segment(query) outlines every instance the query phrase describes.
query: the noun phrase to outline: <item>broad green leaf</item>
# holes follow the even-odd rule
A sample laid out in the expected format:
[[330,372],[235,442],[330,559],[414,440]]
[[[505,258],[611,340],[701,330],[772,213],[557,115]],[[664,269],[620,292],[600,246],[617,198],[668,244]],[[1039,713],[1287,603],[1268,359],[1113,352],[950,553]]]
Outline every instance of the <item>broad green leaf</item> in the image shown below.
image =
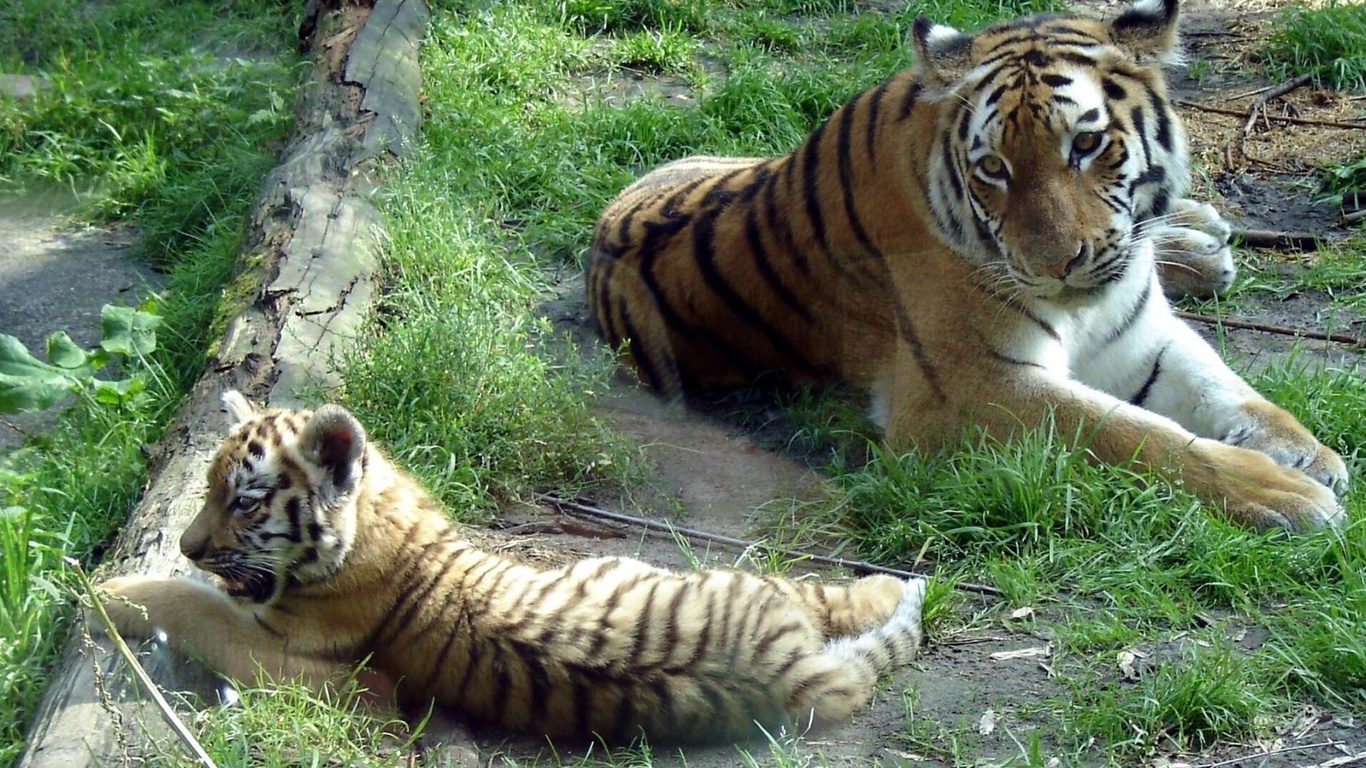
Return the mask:
[[60,331],[50,334],[47,340],[47,358],[53,365],[66,369],[77,369],[86,365],[88,356],[65,332]]
[[78,375],[89,376],[89,370],[70,370],[57,367],[34,358],[18,339],[7,334],[0,334],[0,413],[42,410],[51,406],[81,385]]
[[133,377],[118,381],[109,381],[95,380],[94,385],[94,396],[97,402],[108,405],[119,405],[127,401],[145,390],[145,382],[140,377]]
[[121,354],[130,357],[141,357],[149,354],[156,349],[156,339],[155,328],[161,324],[161,318],[134,308],[105,305],[102,310],[102,322],[103,338],[100,346],[108,352]]

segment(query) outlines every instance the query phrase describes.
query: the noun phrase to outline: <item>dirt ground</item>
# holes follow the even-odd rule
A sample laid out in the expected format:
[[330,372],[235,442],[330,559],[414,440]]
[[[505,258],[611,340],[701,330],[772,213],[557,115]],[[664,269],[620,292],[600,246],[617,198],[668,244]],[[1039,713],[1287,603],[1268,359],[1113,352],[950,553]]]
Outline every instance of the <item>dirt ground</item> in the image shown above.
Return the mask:
[[[42,359],[45,340],[51,332],[64,330],[82,347],[89,348],[101,340],[100,314],[104,304],[136,305],[159,283],[159,276],[131,256],[136,234],[125,227],[92,227],[76,224],[70,213],[76,203],[70,194],[61,191],[0,197],[0,262],[0,332],[16,337]],[[0,451],[21,444],[24,436],[42,428],[50,418],[49,412],[0,416]]]

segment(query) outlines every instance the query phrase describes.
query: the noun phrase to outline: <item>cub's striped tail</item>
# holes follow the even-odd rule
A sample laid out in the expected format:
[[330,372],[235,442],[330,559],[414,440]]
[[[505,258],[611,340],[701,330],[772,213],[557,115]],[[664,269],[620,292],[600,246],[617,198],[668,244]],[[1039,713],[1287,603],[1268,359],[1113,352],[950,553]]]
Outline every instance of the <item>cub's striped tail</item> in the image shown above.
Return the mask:
[[815,675],[797,711],[810,713],[809,719],[812,726],[819,727],[844,720],[870,703],[879,677],[910,662],[916,655],[922,639],[922,617],[926,586],[925,579],[906,580],[902,597],[889,619],[882,625],[856,636],[835,638],[827,642],[821,657],[843,672],[828,676]]

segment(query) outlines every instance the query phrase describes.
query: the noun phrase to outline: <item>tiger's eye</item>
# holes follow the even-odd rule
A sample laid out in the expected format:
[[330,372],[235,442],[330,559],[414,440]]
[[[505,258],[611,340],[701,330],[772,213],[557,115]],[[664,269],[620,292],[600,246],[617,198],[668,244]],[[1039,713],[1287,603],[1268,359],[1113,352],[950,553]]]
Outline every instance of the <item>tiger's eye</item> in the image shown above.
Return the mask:
[[1100,146],[1102,137],[1101,133],[1094,131],[1087,131],[1076,134],[1072,143],[1073,152],[1079,156],[1084,156],[1093,152]]
[[1008,177],[1008,173],[1003,159],[995,155],[985,155],[977,161],[978,169],[985,175],[990,178],[997,179],[1004,179]]

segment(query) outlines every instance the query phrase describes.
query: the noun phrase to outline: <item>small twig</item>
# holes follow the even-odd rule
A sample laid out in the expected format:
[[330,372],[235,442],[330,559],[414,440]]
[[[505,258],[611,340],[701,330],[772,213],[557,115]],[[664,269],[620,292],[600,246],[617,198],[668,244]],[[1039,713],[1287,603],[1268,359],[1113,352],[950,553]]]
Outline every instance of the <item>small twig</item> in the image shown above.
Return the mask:
[[1239,240],[1243,246],[1250,247],[1270,248],[1281,250],[1313,251],[1318,249],[1321,238],[1313,233],[1254,229],[1234,229],[1231,234],[1234,238]]
[[207,768],[217,768],[215,763],[185,724],[176,714],[123,638],[107,613],[93,586],[79,562],[72,557],[63,558],[72,569],[84,593],[89,597],[94,611],[117,650],[131,668],[139,683],[153,699],[163,718],[198,762]]
[[1239,238],[1242,245],[1250,247],[1306,252],[1317,251],[1323,243],[1323,238],[1318,234],[1311,232],[1249,229],[1245,230],[1239,229],[1234,232]]
[[1247,118],[1242,131],[1242,140],[1244,144],[1251,136],[1258,117],[1265,114],[1265,108],[1268,102],[1285,95],[1292,91],[1309,84],[1312,80],[1312,73],[1307,73],[1280,84],[1259,95],[1252,103],[1247,112]]
[[1228,102],[1239,101],[1245,98],[1256,96],[1265,92],[1276,86],[1274,85],[1266,85],[1236,94],[1234,94],[1223,97],[1223,100]]
[[1212,325],[1221,325],[1233,328],[1325,341],[1366,348],[1366,339],[1342,333],[1328,333],[1299,328],[1226,318],[1213,317],[1201,314],[1178,310],[1174,313],[1181,318]]
[[[761,547],[780,555],[826,565],[846,568],[853,572],[867,574],[872,573],[892,575],[901,578],[928,578],[923,574],[886,567],[864,561],[851,560],[777,548],[765,544],[655,521],[605,510],[595,506],[564,498],[554,494],[541,494],[539,499],[553,507],[562,514],[610,521],[699,540],[745,549]],[[1004,593],[997,588],[985,585],[961,582],[954,585],[957,589],[992,596],[1000,596]]]
[[1357,223],[1366,218],[1366,209],[1362,209],[1342,214],[1341,219],[1342,224],[1347,225]]
[[1299,768],[1340,768],[1343,766],[1366,762],[1366,752],[1360,752],[1355,754],[1334,758],[1319,763],[1301,766]]
[[1329,740],[1319,743],[1281,747],[1253,754],[1240,756],[1223,760],[1213,763],[1201,764],[1193,768],[1219,768],[1241,762],[1264,758],[1269,756],[1313,749],[1338,746],[1343,742],[1335,740]]
[[[1366,129],[1366,122],[1352,122],[1321,120],[1280,115],[1265,114],[1264,119],[1300,125],[1327,127],[1346,129]],[[1177,100],[1176,105],[1210,113],[1233,117],[1245,118],[1247,112],[1189,101]]]

